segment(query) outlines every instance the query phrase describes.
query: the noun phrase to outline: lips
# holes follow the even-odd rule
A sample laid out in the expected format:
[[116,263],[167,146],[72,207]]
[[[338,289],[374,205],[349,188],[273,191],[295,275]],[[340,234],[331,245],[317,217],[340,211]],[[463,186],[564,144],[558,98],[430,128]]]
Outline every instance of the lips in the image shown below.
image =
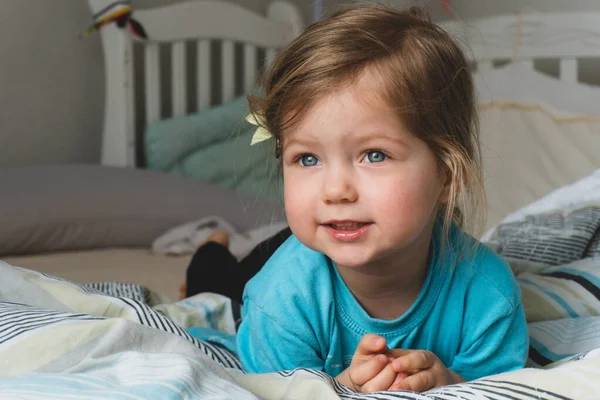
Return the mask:
[[368,224],[364,222],[349,221],[346,221],[342,222],[337,222],[325,224],[336,230],[343,231],[352,231],[357,230],[361,228],[366,225]]
[[367,233],[372,223],[357,221],[343,220],[345,221],[329,221],[323,224],[322,225],[329,234],[336,240],[346,242],[352,242],[358,240]]

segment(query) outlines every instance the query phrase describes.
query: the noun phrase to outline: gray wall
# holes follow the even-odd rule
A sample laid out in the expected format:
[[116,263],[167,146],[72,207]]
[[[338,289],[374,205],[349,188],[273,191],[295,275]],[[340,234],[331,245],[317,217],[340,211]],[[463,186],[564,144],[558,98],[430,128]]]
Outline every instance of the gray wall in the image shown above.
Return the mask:
[[[80,40],[79,35],[91,23],[91,15],[85,0],[0,0],[0,166],[30,164],[67,163],[99,163],[104,95],[104,71],[100,41],[97,34]],[[133,0],[134,7],[145,8],[177,2],[183,0]],[[255,11],[263,13],[270,0],[244,0],[238,2]],[[309,0],[296,0],[309,21],[311,13]]]
[[1,0],[0,8],[0,163],[93,162],[99,160],[100,128],[103,97],[103,74],[100,43],[97,37],[79,41],[78,36],[91,18],[84,1],[61,0]]

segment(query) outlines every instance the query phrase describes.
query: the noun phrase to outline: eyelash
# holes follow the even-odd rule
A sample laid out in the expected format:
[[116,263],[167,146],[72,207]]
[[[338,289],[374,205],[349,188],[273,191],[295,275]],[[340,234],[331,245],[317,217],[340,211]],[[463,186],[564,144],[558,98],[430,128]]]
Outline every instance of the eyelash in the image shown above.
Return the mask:
[[293,162],[294,164],[298,164],[302,167],[310,167],[301,164],[301,161],[303,157],[310,156],[314,157],[318,162],[320,162],[319,158],[314,155],[315,154],[307,153],[302,153],[295,157]]
[[378,162],[374,162],[370,161],[369,163],[380,163],[385,161],[389,159],[390,158],[388,154],[384,151],[376,149],[370,149],[372,150],[367,150],[364,154],[361,160],[363,160],[368,157],[369,154],[372,153],[380,153],[382,154],[384,158],[382,161]]

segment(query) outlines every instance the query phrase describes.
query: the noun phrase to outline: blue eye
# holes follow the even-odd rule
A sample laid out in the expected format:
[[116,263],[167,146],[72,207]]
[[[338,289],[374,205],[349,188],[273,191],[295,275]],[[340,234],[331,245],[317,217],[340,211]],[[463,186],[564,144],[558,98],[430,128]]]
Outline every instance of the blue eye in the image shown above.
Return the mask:
[[384,161],[388,158],[387,157],[383,152],[379,151],[368,151],[363,160],[364,162],[375,163],[379,163]]
[[302,166],[307,167],[315,166],[320,164],[320,162],[314,155],[308,154],[306,154],[299,157],[299,161]]

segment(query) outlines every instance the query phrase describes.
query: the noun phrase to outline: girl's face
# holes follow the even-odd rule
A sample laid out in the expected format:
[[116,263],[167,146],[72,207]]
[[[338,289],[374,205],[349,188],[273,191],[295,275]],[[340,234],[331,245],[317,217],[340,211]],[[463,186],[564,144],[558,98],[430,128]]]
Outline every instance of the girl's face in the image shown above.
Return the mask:
[[338,266],[357,267],[399,256],[407,257],[429,245],[433,223],[439,202],[444,201],[447,191],[443,176],[439,173],[434,154],[424,142],[406,130],[399,118],[377,95],[373,78],[367,73],[356,85],[336,92],[318,101],[299,123],[284,136],[282,156],[286,215],[293,233],[305,246],[329,256]]

